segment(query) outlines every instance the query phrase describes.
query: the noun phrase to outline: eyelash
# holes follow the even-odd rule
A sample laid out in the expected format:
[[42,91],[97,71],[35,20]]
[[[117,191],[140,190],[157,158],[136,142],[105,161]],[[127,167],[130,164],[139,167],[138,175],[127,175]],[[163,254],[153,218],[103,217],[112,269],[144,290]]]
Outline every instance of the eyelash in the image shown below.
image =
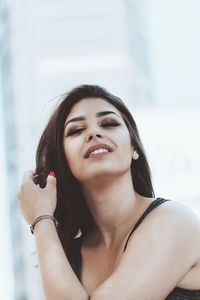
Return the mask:
[[[69,131],[66,135],[67,136],[71,136],[82,132],[85,128],[81,128],[77,129],[73,129]],[[100,126],[103,127],[116,127],[120,125],[119,123],[115,122],[107,122],[109,123],[104,123]]]

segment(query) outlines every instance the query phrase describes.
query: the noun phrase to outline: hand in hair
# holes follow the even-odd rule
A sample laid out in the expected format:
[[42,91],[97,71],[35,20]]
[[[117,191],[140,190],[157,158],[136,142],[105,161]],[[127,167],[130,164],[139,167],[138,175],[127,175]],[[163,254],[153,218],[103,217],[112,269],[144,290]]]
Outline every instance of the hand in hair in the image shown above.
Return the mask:
[[57,201],[56,182],[56,178],[49,175],[47,178],[47,183],[45,188],[40,188],[40,186],[34,183],[34,171],[26,171],[24,175],[20,189],[17,195],[18,197],[22,215],[27,223],[32,223],[34,219],[41,215],[46,214],[53,215],[55,210]]

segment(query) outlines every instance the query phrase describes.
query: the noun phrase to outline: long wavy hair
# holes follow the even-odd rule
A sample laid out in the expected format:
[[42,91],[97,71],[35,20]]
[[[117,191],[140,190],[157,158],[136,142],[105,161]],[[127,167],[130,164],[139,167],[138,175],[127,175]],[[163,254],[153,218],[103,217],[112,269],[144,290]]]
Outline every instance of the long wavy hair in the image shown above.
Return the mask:
[[121,115],[129,131],[132,144],[139,154],[139,158],[131,162],[131,170],[133,183],[135,191],[141,195],[147,197],[155,197],[151,178],[151,174],[149,166],[142,143],[140,139],[136,124],[130,112],[120,98],[112,94],[105,89],[97,85],[81,85],[76,87],[64,95],[56,109],[53,113],[40,139],[37,150],[36,157],[36,174],[38,174],[37,181],[41,188],[46,187],[46,180],[48,175],[51,170],[55,172],[57,183],[57,205],[54,215],[59,223],[57,231],[63,247],[66,253],[70,249],[70,245],[77,233],[81,231],[83,237],[95,226],[95,222],[84,198],[80,183],[73,175],[70,171],[64,152],[63,145],[64,123],[73,106],[82,99],[98,97],[107,101],[117,108]]

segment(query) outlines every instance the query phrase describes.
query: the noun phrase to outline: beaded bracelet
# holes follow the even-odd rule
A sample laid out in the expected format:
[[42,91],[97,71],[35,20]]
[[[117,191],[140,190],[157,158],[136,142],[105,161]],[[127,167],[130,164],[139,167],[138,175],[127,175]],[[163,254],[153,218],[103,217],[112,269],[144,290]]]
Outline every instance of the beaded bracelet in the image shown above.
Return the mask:
[[57,221],[54,216],[50,215],[42,215],[38,217],[30,224],[30,230],[32,234],[34,234],[34,230],[35,224],[39,221],[43,219],[52,219],[54,222],[56,227],[58,227],[59,223]]

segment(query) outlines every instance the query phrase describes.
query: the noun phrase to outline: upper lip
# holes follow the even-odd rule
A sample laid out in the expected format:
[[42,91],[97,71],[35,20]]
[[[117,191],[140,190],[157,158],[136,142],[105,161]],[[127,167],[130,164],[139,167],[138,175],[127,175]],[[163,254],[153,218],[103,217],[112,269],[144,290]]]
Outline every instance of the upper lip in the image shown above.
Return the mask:
[[111,147],[106,144],[97,144],[99,145],[94,145],[88,148],[88,149],[85,154],[85,158],[88,158],[91,152],[95,151],[93,150],[102,149],[100,148],[106,149],[110,152],[113,151]]

